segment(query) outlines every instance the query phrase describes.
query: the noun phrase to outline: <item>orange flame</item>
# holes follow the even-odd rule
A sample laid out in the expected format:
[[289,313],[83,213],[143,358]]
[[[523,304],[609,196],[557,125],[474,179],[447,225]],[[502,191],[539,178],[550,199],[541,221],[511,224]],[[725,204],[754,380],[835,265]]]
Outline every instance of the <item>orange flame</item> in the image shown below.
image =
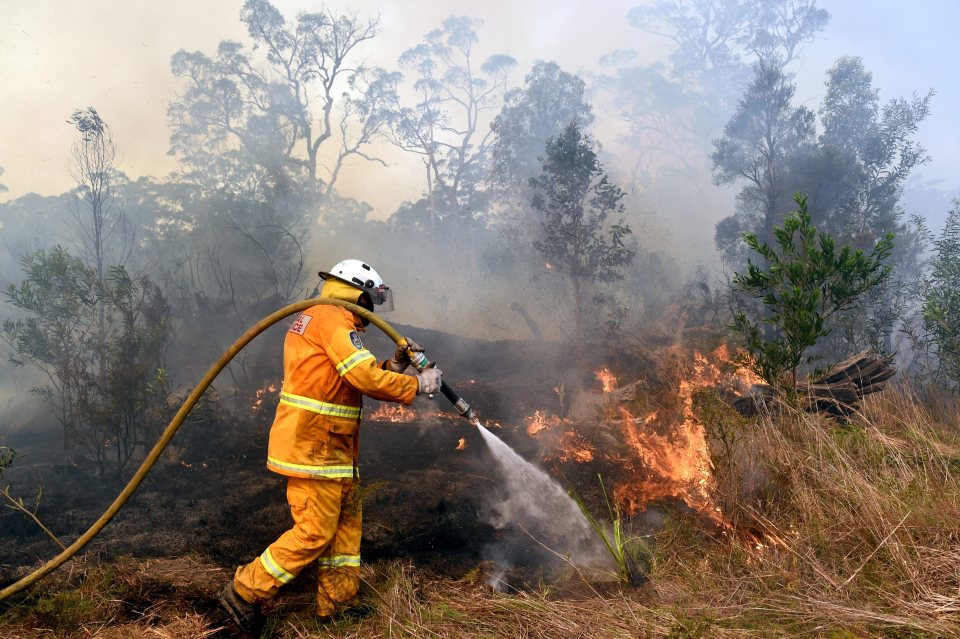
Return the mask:
[[[757,374],[742,365],[737,365],[724,381],[728,382],[735,390],[741,394],[749,394],[754,386],[765,384],[765,381]],[[711,359],[721,365],[727,364],[735,360],[730,354],[728,347],[724,344],[714,350],[711,354]],[[745,357],[741,352],[738,357]]]
[[560,461],[570,461],[580,463],[590,462],[594,460],[594,450],[591,444],[573,430],[568,430],[563,435],[559,443],[559,448],[557,453],[551,458]]
[[594,371],[595,378],[601,383],[603,392],[605,394],[617,389],[618,385],[618,380],[614,374],[606,367],[601,368],[601,369]]
[[[636,416],[623,406],[617,406],[606,423],[618,428],[627,453],[626,457],[607,446],[598,446],[596,438],[587,439],[572,429],[558,437],[554,435],[557,450],[547,455],[545,459],[579,463],[601,458],[622,465],[625,477],[614,490],[614,498],[628,514],[636,514],[652,502],[662,499],[678,499],[708,519],[721,530],[731,530],[732,526],[721,512],[715,498],[717,488],[704,425],[700,422],[694,409],[694,397],[700,389],[722,385],[739,393],[749,392],[751,387],[761,380],[744,368],[729,366],[733,359],[728,348],[723,346],[708,354],[694,353],[692,364],[670,393],[671,397],[662,397],[655,402],[660,408]],[[537,411],[526,420],[528,434],[547,432],[561,422],[558,418],[550,419],[543,411]],[[617,389],[619,381],[607,367],[593,371],[605,394]]]
[[649,502],[664,498],[677,498],[707,517],[722,529],[730,529],[730,524],[722,514],[714,499],[716,484],[704,426],[698,419],[694,410],[694,396],[697,390],[717,385],[723,379],[720,364],[729,362],[729,353],[724,346],[706,357],[695,352],[693,365],[687,377],[678,382],[677,395],[680,405],[680,422],[674,425],[660,419],[659,411],[652,412],[641,418],[637,418],[620,406],[622,428],[627,445],[642,463],[641,468],[635,470],[633,479],[617,487],[614,492],[616,498],[632,514],[642,510]]
[[396,422],[411,422],[417,418],[416,412],[399,404],[390,404],[382,403],[379,408],[369,415],[369,419],[373,421]]
[[458,444],[456,448],[457,451],[461,451],[466,449],[467,445],[465,437],[461,437],[458,442]]
[[278,390],[276,384],[272,383],[255,391],[255,401],[251,408],[253,412],[257,412],[262,406],[264,402],[267,398],[268,394],[275,394]]
[[[717,486],[704,424],[699,419],[695,410],[695,396],[701,389],[721,386],[740,394],[748,392],[762,380],[748,370],[730,364],[735,360],[725,345],[707,354],[695,353],[681,378],[652,397],[649,405],[659,407],[636,416],[619,403],[642,399],[634,396],[607,400],[608,414],[599,431],[575,429],[571,420],[541,409],[524,418],[527,434],[538,439],[544,447],[544,461],[584,463],[600,460],[622,467],[621,481],[614,489],[614,497],[624,511],[632,515],[643,510],[652,502],[664,499],[681,501],[712,523],[718,531],[732,531],[732,525],[721,512],[716,499]],[[606,395],[620,387],[620,381],[606,366],[593,372]],[[690,361],[690,355],[678,351],[664,353],[666,361]],[[778,544],[776,540],[765,536],[756,544],[766,547]],[[559,386],[553,391],[562,396],[563,388]],[[616,431],[611,441],[611,427]]]
[[528,435],[533,436],[540,432],[554,427],[562,423],[563,419],[556,415],[547,415],[543,410],[536,410],[533,414],[525,418],[526,428]]
[[658,411],[637,419],[626,408],[620,408],[622,418],[621,423],[625,440],[632,453],[642,462],[641,467],[635,470],[631,480],[618,486],[613,494],[631,515],[643,510],[649,502],[666,498],[678,498],[695,510],[705,514],[712,519],[719,521],[718,509],[714,504],[712,493],[714,486],[711,463],[702,426],[686,420],[675,428],[670,435],[661,435],[651,427],[657,423]]

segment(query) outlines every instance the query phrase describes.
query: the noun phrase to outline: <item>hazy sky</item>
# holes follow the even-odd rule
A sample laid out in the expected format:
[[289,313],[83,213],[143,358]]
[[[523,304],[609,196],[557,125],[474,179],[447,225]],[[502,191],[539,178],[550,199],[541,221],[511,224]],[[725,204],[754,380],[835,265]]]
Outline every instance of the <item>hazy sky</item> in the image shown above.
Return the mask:
[[[170,56],[180,48],[212,53],[220,39],[247,39],[238,17],[242,0],[152,0],[71,2],[48,0],[0,0],[0,166],[6,170],[0,181],[11,189],[0,198],[16,197],[32,191],[44,194],[60,193],[72,187],[68,154],[74,131],[66,121],[73,109],[94,105],[111,125],[122,154],[120,167],[131,176],[161,176],[177,167],[167,153],[166,109],[177,88],[169,69]],[[960,91],[955,81],[960,51],[956,29],[960,23],[960,0],[911,2],[823,0],[818,4],[833,14],[822,39],[808,49],[798,73],[798,99],[815,108],[821,99],[826,69],[841,55],[861,55],[884,99],[937,89],[932,116],[923,124],[919,137],[935,160],[916,173],[925,180],[940,180],[940,187],[958,190],[960,178]],[[498,1],[432,0],[356,0],[328,2],[335,9],[382,14],[381,34],[362,49],[369,62],[395,68],[397,56],[451,14],[473,15],[486,21],[480,35],[483,53],[503,52],[518,58],[517,84],[535,59],[557,60],[566,70],[596,69],[599,57],[612,49],[635,48],[647,59],[659,55],[667,44],[628,25],[625,15],[638,0],[573,1],[569,0]],[[348,194],[374,203],[380,215],[388,214],[401,200],[416,197],[421,190],[419,169],[397,154],[391,168],[372,171],[352,170],[340,187]],[[319,7],[320,3],[297,0],[274,0],[286,17]]]

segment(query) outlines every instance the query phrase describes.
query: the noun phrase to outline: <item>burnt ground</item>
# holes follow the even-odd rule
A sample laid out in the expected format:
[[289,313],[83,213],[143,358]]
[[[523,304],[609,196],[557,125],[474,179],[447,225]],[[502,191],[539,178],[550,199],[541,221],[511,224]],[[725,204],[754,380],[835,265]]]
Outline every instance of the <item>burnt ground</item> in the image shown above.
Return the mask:
[[[419,418],[409,423],[363,421],[360,470],[365,488],[363,556],[366,562],[399,558],[444,575],[461,576],[492,556],[506,561],[518,580],[537,582],[558,559],[522,531],[492,527],[489,516],[502,490],[493,462],[478,432],[454,414],[443,397],[432,401],[419,397],[413,407]],[[215,410],[182,427],[168,453],[121,512],[88,547],[101,557],[167,558],[197,555],[225,568],[249,561],[290,525],[282,478],[265,470],[263,463],[272,409],[268,400],[261,411]],[[538,408],[558,410],[555,387],[589,387],[597,385],[590,372],[565,368],[564,346],[510,341],[487,342],[408,327],[397,327],[426,346],[445,371],[445,379],[479,410],[483,420],[503,425],[497,433],[527,459],[537,458],[539,444],[525,434],[522,418]],[[63,465],[58,431],[36,418],[14,433],[5,435],[3,443],[25,454],[5,479],[13,485],[13,492],[30,500],[30,491],[41,485],[43,490],[38,516],[67,543],[76,537],[106,508],[119,491],[120,484],[100,481],[83,469]],[[23,514],[4,508],[0,514],[0,581],[8,581],[25,568],[54,555],[57,549]],[[553,466],[565,487],[577,489],[593,506],[602,503],[595,485],[597,469],[590,464]],[[392,343],[372,330],[364,339],[380,358],[392,352]],[[466,449],[457,450],[460,437],[466,439]],[[277,377],[265,376],[264,383],[278,381]]]

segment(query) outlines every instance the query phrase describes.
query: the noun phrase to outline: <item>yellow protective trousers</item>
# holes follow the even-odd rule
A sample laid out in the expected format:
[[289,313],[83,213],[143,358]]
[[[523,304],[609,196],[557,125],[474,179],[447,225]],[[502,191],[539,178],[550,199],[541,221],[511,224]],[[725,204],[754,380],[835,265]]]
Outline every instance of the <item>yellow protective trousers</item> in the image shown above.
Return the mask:
[[317,614],[323,616],[335,614],[338,607],[349,603],[356,598],[359,587],[360,544],[362,519],[358,480],[352,478],[334,479],[313,479],[289,477],[287,488],[287,497],[294,523],[294,527],[284,533],[255,560],[237,569],[234,581],[236,592],[249,603],[268,600],[274,596],[281,586],[292,580],[300,571],[316,561],[318,565],[318,577]]

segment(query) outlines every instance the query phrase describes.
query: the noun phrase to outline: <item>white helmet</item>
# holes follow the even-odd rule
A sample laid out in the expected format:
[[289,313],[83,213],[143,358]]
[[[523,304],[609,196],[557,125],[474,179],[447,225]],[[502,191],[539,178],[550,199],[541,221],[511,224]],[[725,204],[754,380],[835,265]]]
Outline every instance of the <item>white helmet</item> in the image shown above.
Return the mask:
[[354,259],[347,259],[338,263],[328,272],[320,271],[319,276],[325,280],[330,277],[340,280],[368,294],[375,305],[384,305],[383,311],[392,310],[393,306],[391,289],[383,284],[383,280],[373,268],[363,261]]

